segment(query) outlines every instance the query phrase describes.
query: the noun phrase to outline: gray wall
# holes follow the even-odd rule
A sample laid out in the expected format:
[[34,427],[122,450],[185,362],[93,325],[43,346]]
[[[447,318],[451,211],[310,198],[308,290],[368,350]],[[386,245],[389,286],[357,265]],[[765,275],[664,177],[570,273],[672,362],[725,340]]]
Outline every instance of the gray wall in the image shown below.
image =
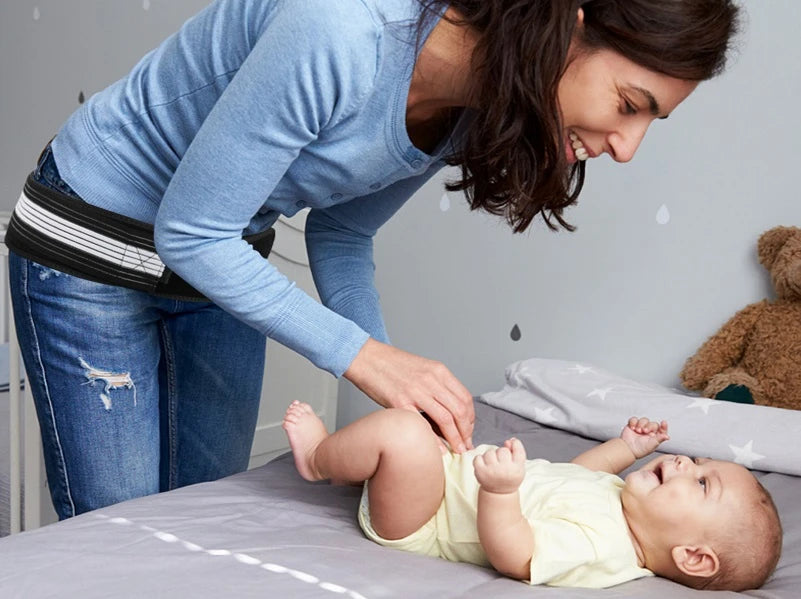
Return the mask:
[[10,209],[18,198],[22,184],[43,146],[78,105],[81,93],[86,98],[123,76],[142,56],[180,26],[185,19],[208,4],[207,0],[1,0],[0,5],[0,185],[0,210]]
[[[655,121],[633,161],[622,166],[605,157],[589,162],[586,186],[578,205],[567,213],[568,220],[579,227],[575,233],[550,233],[543,224],[517,236],[496,218],[469,212],[459,194],[449,194],[450,209],[442,211],[443,189],[438,181],[427,186],[380,232],[377,242],[377,281],[390,335],[396,346],[444,361],[474,394],[500,389],[505,366],[516,360],[539,357],[586,361],[632,378],[678,387],[678,374],[686,358],[735,311],[772,293],[768,277],[756,260],[755,245],[760,232],[777,225],[801,225],[796,147],[801,130],[797,116],[801,85],[801,3],[796,0],[744,0],[748,16],[737,54],[725,75],[703,84],[667,121]],[[340,423],[347,422],[373,406],[351,386],[341,383]],[[522,336],[515,342],[509,334],[516,324]]]
[[[795,139],[801,136],[795,115],[801,91],[801,40],[797,34],[801,5],[797,0],[743,0],[749,16],[738,54],[725,75],[703,85],[666,121],[655,122],[633,162],[621,166],[604,157],[589,164],[588,181],[579,205],[568,212],[568,219],[579,227],[577,232],[553,234],[540,224],[524,235],[513,235],[499,219],[468,211],[457,193],[443,201],[442,178],[431,182],[377,236],[377,279],[389,330],[395,345],[445,362],[475,394],[501,387],[506,364],[533,356],[588,361],[634,378],[675,386],[682,362],[736,310],[771,293],[769,281],[755,260],[755,243],[759,233],[777,224],[801,225],[801,208],[795,188]],[[38,151],[78,102],[124,74],[140,57],[207,2],[201,0],[16,0],[0,2],[0,209],[10,209]],[[340,422],[348,421],[373,406],[347,383],[341,383]],[[509,335],[515,324],[520,329],[519,341]]]

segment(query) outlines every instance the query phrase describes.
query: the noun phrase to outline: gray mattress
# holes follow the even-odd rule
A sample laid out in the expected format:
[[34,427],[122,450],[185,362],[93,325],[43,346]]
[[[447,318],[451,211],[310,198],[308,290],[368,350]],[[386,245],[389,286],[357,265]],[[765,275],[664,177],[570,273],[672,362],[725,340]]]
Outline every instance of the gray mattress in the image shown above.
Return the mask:
[[[248,598],[252,597],[404,599],[491,597],[495,599],[534,597],[585,598],[658,597],[682,599],[713,595],[690,590],[662,579],[647,578],[603,590],[537,588],[501,577],[488,569],[400,552],[379,546],[364,538],[355,519],[361,489],[304,482],[297,474],[288,454],[262,467],[212,483],[201,484],[120,504],[26,533],[0,539],[0,597],[7,599],[136,597]],[[743,593],[714,592],[715,599],[753,597],[790,599],[801,596],[801,478],[785,474],[757,473],[777,502],[785,526],[784,554],[774,577],[762,590]],[[501,442],[512,434],[522,439],[530,456],[566,461],[596,443],[575,434],[547,427],[485,403],[477,403],[476,442]]]

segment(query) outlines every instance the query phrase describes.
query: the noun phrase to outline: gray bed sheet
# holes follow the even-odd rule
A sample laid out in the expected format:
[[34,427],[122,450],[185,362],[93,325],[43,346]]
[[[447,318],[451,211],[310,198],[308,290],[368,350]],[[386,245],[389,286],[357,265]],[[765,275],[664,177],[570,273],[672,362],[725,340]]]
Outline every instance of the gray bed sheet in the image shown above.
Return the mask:
[[[233,598],[270,597],[291,598],[412,599],[557,597],[571,599],[643,598],[698,599],[707,596],[722,599],[753,597],[780,599],[801,598],[801,478],[775,473],[757,473],[773,495],[782,516],[785,532],[784,554],[774,577],[762,590],[740,593],[694,591],[662,579],[648,578],[601,590],[536,587],[501,577],[489,569],[410,554],[378,546],[363,537],[355,518],[361,489],[305,482],[297,475],[290,455],[284,455],[263,467],[225,479],[126,502],[32,531],[0,539],[0,595],[3,599],[76,598]],[[546,427],[494,407],[477,402],[476,442],[499,443],[513,434],[523,441],[530,455],[556,461],[568,459],[597,443],[571,433]]]

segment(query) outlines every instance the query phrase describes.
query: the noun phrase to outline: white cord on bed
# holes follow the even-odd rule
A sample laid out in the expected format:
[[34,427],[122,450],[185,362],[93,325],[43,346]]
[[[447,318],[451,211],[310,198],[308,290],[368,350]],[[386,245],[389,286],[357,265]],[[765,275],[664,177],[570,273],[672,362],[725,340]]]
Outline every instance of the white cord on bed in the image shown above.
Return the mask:
[[321,589],[332,593],[346,596],[352,599],[368,599],[361,594],[331,582],[322,581],[314,575],[274,563],[268,562],[263,562],[259,559],[250,555],[223,549],[206,549],[194,543],[182,539],[171,533],[159,530],[149,526],[136,523],[126,518],[120,517],[111,517],[104,514],[94,514],[96,518],[104,520],[116,525],[127,526],[134,526],[150,534],[157,539],[166,543],[177,544],[190,552],[204,553],[210,556],[230,557],[239,562],[246,565],[258,566],[269,572],[287,575],[307,584],[315,585]]

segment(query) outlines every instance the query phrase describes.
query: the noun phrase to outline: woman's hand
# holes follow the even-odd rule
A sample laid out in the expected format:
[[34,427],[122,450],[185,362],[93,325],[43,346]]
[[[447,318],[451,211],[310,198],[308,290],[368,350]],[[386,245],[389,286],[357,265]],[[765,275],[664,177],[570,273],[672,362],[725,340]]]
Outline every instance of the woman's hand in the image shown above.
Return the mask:
[[481,455],[476,456],[473,462],[476,478],[482,488],[491,493],[505,494],[517,491],[524,478],[526,454],[523,444],[517,438],[509,438],[503,446],[496,449],[492,449]]
[[424,358],[369,338],[343,376],[380,405],[424,412],[439,428],[442,435],[456,453],[460,453],[472,447],[472,435],[475,418],[472,395],[462,384],[442,363]]

